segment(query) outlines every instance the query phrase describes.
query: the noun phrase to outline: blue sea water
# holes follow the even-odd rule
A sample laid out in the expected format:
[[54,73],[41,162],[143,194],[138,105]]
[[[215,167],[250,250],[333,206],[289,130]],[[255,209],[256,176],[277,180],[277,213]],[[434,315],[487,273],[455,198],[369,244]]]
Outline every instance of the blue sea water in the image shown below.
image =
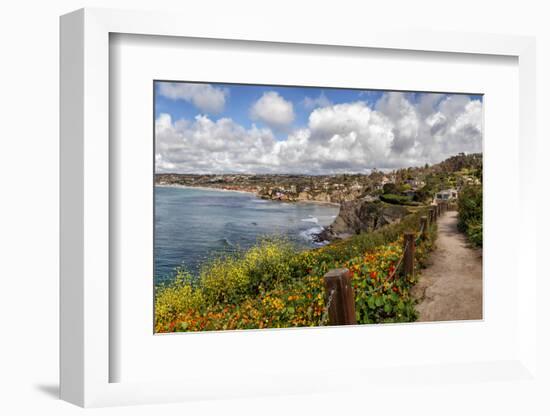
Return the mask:
[[250,193],[193,188],[156,186],[155,191],[155,281],[159,282],[171,278],[176,267],[183,266],[193,274],[197,274],[201,264],[212,256],[248,248],[257,242],[260,237],[272,235],[284,235],[303,248],[311,248],[316,245],[311,238],[312,234],[320,232],[323,226],[331,225],[339,210],[339,206],[313,203],[291,203],[263,200]]

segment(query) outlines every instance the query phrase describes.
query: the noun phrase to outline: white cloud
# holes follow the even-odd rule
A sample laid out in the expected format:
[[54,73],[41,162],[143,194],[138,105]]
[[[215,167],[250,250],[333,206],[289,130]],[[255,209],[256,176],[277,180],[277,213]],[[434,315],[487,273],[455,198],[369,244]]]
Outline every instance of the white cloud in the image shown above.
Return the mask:
[[295,118],[292,102],[286,100],[274,91],[270,91],[264,93],[260,99],[254,103],[250,110],[250,115],[253,120],[260,120],[270,127],[277,130],[287,130]]
[[394,137],[391,156],[387,161],[391,167],[396,166],[418,165],[424,163],[435,163],[460,152],[473,153],[482,151],[481,122],[482,124],[481,101],[473,100],[464,95],[456,95],[428,94],[422,95],[418,102],[413,102],[409,93],[385,93],[377,103],[375,107],[377,111],[383,114],[391,121]]
[[309,117],[308,126],[290,132],[284,140],[277,140],[271,129],[253,127],[248,130],[226,117],[213,122],[208,116],[199,116],[192,120],[172,121],[169,115],[161,114],[156,121],[157,161],[157,171],[194,172],[198,173],[227,172],[247,172],[306,173],[319,174],[353,172],[367,172],[373,168],[386,169],[436,163],[460,152],[481,152],[482,103],[465,96],[433,96],[415,101],[406,93],[387,93],[382,96],[373,109],[362,101],[327,106],[313,110]]
[[354,171],[364,171],[376,166],[380,160],[385,160],[389,155],[392,138],[391,126],[386,118],[371,109],[363,102],[354,102],[317,109],[312,112],[309,118],[309,139],[307,152],[309,156],[309,164],[316,167],[318,171],[325,171],[347,169]]
[[311,110],[320,107],[327,107],[332,105],[332,103],[326,96],[322,91],[321,93],[318,97],[314,98],[309,98],[311,97],[306,96],[302,102],[303,105],[306,109]]
[[226,89],[215,87],[209,84],[179,83],[172,83],[164,82],[159,84],[159,93],[165,97],[174,100],[183,100],[191,103],[197,108],[203,112],[207,113],[216,114],[222,112],[224,108],[226,99],[229,93]]
[[182,172],[200,172],[205,173],[212,172],[235,171],[248,172],[272,163],[270,156],[276,141],[270,129],[260,129],[254,126],[250,129],[246,129],[228,118],[222,118],[214,122],[206,116],[198,116],[193,120],[172,121],[170,115],[162,114],[157,118],[155,127],[156,137],[156,171],[161,172],[175,171]]

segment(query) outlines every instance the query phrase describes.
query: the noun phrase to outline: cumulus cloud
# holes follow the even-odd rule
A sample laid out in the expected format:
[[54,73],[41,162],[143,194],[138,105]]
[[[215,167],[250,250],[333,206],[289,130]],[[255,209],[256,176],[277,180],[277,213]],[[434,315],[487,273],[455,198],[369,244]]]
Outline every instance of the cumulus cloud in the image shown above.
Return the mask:
[[228,95],[228,90],[207,84],[181,83],[172,83],[164,82],[159,84],[159,94],[167,98],[174,100],[183,100],[191,103],[202,112],[214,114],[222,112],[224,108],[226,99]]
[[332,105],[332,102],[326,96],[322,91],[321,93],[318,97],[314,98],[313,98],[306,96],[302,102],[303,106],[308,110],[312,110],[319,107],[327,107]]
[[316,109],[312,112],[309,118],[308,128],[292,133],[287,140],[278,142],[274,148],[274,152],[280,166],[285,166],[289,171],[296,172],[326,173],[339,172],[366,172],[370,169],[389,156],[391,140],[391,127],[386,119],[379,114],[373,111],[364,102],[357,102]]
[[214,121],[206,116],[198,116],[193,120],[172,120],[168,114],[161,114],[156,121],[156,167],[158,172],[186,172],[205,173],[222,172],[331,174],[349,172],[368,172],[373,168],[388,169],[436,163],[460,152],[480,152],[482,147],[482,102],[462,95],[424,95],[417,99],[407,93],[385,93],[373,108],[363,101],[333,105],[317,108],[310,113],[307,126],[289,132],[284,140],[277,140],[269,127],[261,129],[255,126],[247,129],[227,117]]
[[291,125],[295,118],[293,106],[292,102],[286,100],[274,91],[268,91],[263,94],[261,98],[253,104],[250,110],[250,115],[253,120],[260,120],[273,129],[285,131]]
[[254,126],[247,130],[227,117],[214,121],[203,115],[199,115],[193,120],[185,120],[173,121],[169,114],[161,114],[157,119],[155,124],[156,142],[156,171],[161,172],[195,172],[200,173],[236,171],[241,172],[254,171],[273,164],[272,154],[274,145],[276,141],[270,129],[260,129]]

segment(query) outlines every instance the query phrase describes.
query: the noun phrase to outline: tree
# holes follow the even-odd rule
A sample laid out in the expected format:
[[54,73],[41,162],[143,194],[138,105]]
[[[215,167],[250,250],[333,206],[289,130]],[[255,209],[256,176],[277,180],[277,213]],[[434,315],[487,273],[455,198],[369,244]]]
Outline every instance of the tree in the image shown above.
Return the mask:
[[477,246],[482,246],[483,237],[482,216],[482,186],[465,186],[460,193],[458,201],[458,210],[459,214],[458,219],[458,229],[461,231],[466,233],[471,243]]
[[387,183],[383,185],[383,193],[386,194],[390,194],[397,193],[397,186],[393,183]]

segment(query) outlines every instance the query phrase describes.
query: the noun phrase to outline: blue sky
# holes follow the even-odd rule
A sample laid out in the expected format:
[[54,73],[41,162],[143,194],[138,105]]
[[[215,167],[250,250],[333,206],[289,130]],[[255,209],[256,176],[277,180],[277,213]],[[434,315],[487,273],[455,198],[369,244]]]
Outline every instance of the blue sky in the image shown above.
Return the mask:
[[[252,120],[250,116],[250,109],[253,103],[260,99],[265,92],[274,91],[286,100],[292,102],[295,116],[295,120],[292,126],[296,128],[302,128],[306,126],[312,109],[316,107],[306,106],[304,102],[306,98],[317,99],[324,96],[333,104],[340,104],[358,101],[364,101],[372,108],[386,91],[312,87],[295,87],[256,85],[232,84],[214,83],[209,85],[228,91],[223,112],[205,112],[188,101],[168,98],[159,93],[159,88],[163,81],[155,81],[155,119],[162,113],[170,114],[173,120],[182,119],[193,119],[200,114],[207,114],[213,121],[224,117],[229,118],[246,128],[250,128],[254,124],[263,127],[270,127],[261,120]],[[424,93],[406,93],[412,102],[417,102]],[[482,95],[468,95],[471,99],[482,100]],[[283,140],[286,136],[280,132],[276,132],[279,140]],[[442,99],[450,94],[441,94]]]
[[[224,112],[217,114],[209,114],[214,120],[223,117],[229,117],[243,126],[250,127],[254,123],[262,125],[261,121],[250,120],[249,112],[251,105],[259,99],[265,92],[274,91],[286,100],[292,102],[296,117],[295,127],[302,127],[306,125],[311,108],[306,108],[304,104],[305,97],[318,98],[322,94],[334,104],[349,102],[359,100],[365,100],[373,105],[382,93],[378,91],[369,91],[367,96],[363,91],[347,89],[292,87],[223,84],[210,84],[229,91]],[[160,82],[156,82],[156,117],[161,113],[169,113],[174,119],[185,118],[193,118],[202,112],[191,103],[183,100],[174,100],[165,97],[158,93]]]
[[394,92],[390,91],[212,83],[213,84],[155,81],[155,108],[157,155],[157,171],[204,172],[207,166],[219,172],[298,172],[321,173],[366,172],[375,167],[385,169],[437,162],[460,151],[470,152],[481,151],[482,95],[474,95]]

